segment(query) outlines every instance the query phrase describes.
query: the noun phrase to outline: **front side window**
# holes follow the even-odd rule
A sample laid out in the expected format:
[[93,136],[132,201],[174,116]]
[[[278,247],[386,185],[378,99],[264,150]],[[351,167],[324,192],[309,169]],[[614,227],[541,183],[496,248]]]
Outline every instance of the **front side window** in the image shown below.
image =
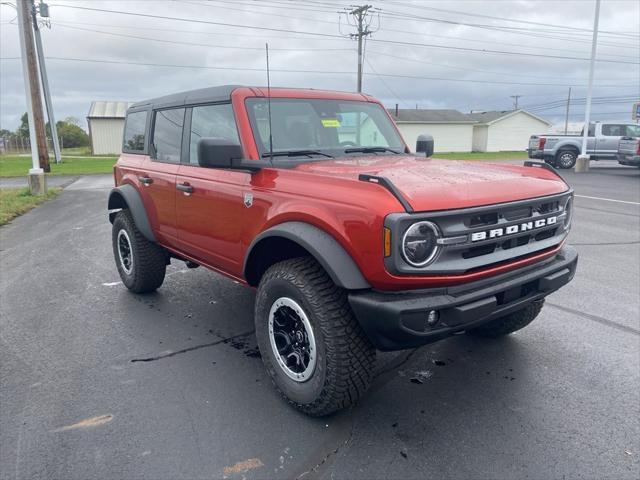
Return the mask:
[[193,107],[192,112],[190,140],[189,163],[198,165],[197,150],[198,141],[202,138],[212,138],[228,140],[235,143],[240,143],[232,107],[231,104],[220,104],[216,105],[210,105]]
[[623,135],[625,136],[638,138],[639,136],[640,138],[640,125],[626,125],[626,131]]
[[175,109],[160,110],[155,112],[155,119],[152,142],[154,153],[153,158],[158,161],[180,163],[185,108],[177,108]]
[[140,111],[127,114],[124,131],[124,135],[123,150],[133,152],[143,152],[144,150],[147,113],[146,111]]
[[270,140],[274,154],[290,154],[295,157],[296,152],[305,152],[300,156],[310,156],[309,152],[320,152],[323,156],[342,157],[363,152],[368,149],[399,153],[404,152],[405,146],[388,115],[378,104],[366,102],[317,99],[293,99],[271,98],[271,128],[272,134],[270,139],[269,110],[267,99],[261,98],[249,98],[246,103],[256,142],[263,157],[269,156]]

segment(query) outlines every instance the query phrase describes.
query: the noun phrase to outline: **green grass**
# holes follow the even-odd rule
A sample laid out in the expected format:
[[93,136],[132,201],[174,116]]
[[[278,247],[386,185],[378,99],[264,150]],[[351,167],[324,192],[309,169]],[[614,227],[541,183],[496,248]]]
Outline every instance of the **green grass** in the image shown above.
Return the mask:
[[[70,156],[78,156],[87,157],[91,156],[96,157],[114,157],[114,154],[98,155],[91,155],[91,148],[88,146],[84,147],[63,148],[61,151],[61,157]],[[53,156],[53,151],[50,151],[50,156],[54,157]]]
[[45,196],[35,196],[31,195],[28,188],[9,188],[7,189],[0,189],[0,226],[4,225],[16,217],[25,213],[41,203],[58,195],[62,189],[60,188],[50,188]]
[[455,160],[510,160],[527,159],[528,155],[526,151],[502,151],[498,152],[456,152],[434,153],[433,157],[435,158]]
[[[62,163],[55,165],[55,160],[51,156],[50,161],[51,170],[50,175],[76,175],[89,174],[110,173],[118,157],[94,157],[62,158]],[[31,156],[24,156],[6,155],[0,157],[0,177],[5,177],[26,176],[31,166]]]
[[[81,156],[90,156],[91,154],[91,148],[88,146],[84,147],[65,148],[61,149],[61,154],[62,156],[66,155]],[[54,154],[50,151],[50,155]]]

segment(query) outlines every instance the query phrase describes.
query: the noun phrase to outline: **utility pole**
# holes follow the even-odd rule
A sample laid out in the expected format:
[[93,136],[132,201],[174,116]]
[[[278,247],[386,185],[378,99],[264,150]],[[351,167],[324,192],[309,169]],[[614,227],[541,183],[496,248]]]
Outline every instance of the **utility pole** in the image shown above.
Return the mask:
[[[61,163],[61,155],[54,112],[52,104],[44,54],[42,44],[40,29],[36,15],[36,8],[34,4],[32,7],[32,14],[35,39],[43,89],[46,108],[48,115],[52,140],[56,164]],[[44,18],[48,18],[48,6],[41,2],[40,5],[40,15]]]
[[518,99],[524,95],[512,95],[509,97],[514,99],[514,110],[518,110]]
[[[31,139],[36,139],[36,132],[33,100],[34,96],[32,93],[31,71],[28,60],[28,49],[27,40],[31,34],[31,25],[29,17],[29,9],[26,0],[16,0],[16,6],[18,21],[21,57],[26,99],[27,112],[28,118],[29,134]],[[46,182],[43,169],[41,168],[39,158],[39,150],[36,142],[32,142],[31,149],[32,163],[32,167],[29,171],[28,180],[30,190],[32,194],[46,194]],[[30,46],[33,47],[33,41]],[[35,92],[39,95],[39,91]]]
[[372,33],[369,29],[369,24],[365,21],[369,11],[372,7],[372,5],[362,5],[348,12],[348,13],[354,17],[356,21],[357,33],[350,34],[350,38],[357,38],[358,42],[358,65],[357,88],[358,93],[362,92],[363,55],[363,38],[370,35]]
[[583,130],[583,135],[581,153],[578,157],[575,169],[576,173],[585,172],[589,171],[589,164],[590,158],[587,154],[587,143],[590,119],[593,83],[594,71],[594,65],[597,47],[598,28],[599,22],[600,0],[596,0],[595,7],[594,23],[592,40],[592,44],[588,82],[588,86],[585,110],[585,120]]
[[568,94],[566,109],[565,119],[565,123],[564,134],[567,135],[568,127],[569,112],[570,108],[571,94],[571,87],[569,87]]
[[[31,19],[33,0],[18,0],[16,5],[20,18],[20,29],[23,67],[26,68],[25,87],[31,108],[31,114],[29,118],[31,146],[32,150],[36,147],[36,153],[38,160],[38,167],[45,172],[50,172],[49,160],[47,148],[42,104],[38,68]],[[33,124],[33,130],[30,128]]]

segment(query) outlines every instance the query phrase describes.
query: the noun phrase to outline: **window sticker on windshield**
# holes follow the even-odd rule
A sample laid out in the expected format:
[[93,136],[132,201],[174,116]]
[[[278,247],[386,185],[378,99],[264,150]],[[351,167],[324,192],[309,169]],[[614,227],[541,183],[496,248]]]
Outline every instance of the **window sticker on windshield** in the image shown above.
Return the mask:
[[341,126],[340,121],[337,119],[321,119],[321,120],[323,127],[328,128],[337,128]]

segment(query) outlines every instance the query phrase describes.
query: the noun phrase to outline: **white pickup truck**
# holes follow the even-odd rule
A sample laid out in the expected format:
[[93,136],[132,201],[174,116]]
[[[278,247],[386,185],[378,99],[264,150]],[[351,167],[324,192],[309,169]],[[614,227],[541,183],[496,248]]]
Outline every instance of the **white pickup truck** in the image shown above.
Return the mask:
[[[534,135],[530,137],[528,151],[529,158],[541,159],[555,167],[566,169],[573,167],[581,150],[582,142],[582,134],[580,135]],[[640,125],[631,123],[617,123],[597,122],[589,124],[587,147],[587,152],[591,160],[617,159],[619,143],[622,137],[640,137]]]

